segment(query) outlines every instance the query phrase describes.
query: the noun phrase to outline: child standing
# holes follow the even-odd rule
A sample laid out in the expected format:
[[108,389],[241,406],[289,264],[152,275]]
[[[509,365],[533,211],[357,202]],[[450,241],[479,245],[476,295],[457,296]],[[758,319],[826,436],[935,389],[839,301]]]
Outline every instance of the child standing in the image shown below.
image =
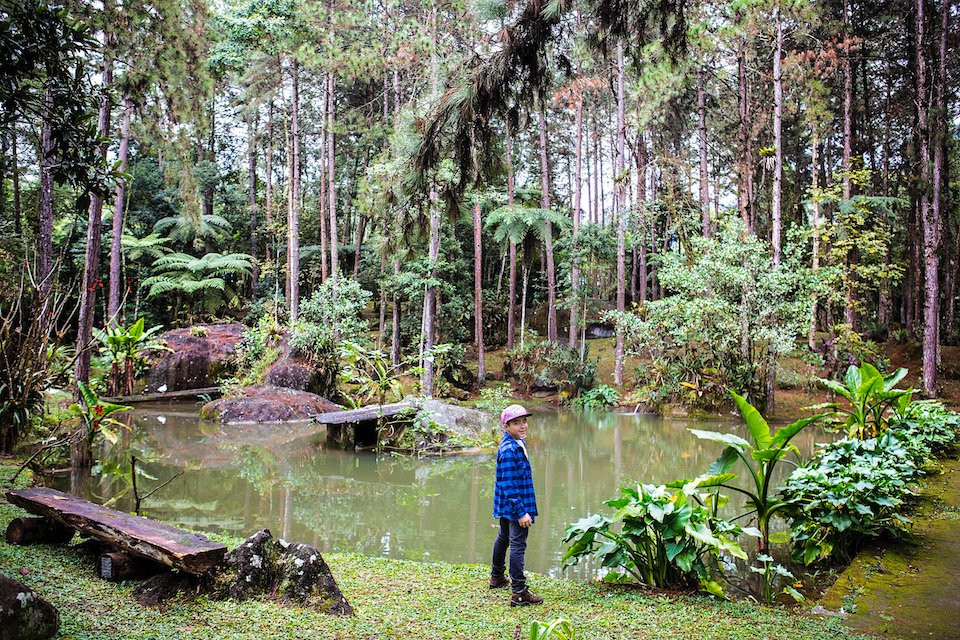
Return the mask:
[[[500,520],[500,531],[493,548],[491,577],[488,588],[494,589],[511,585],[512,589],[510,606],[519,606],[539,604],[543,603],[543,598],[530,592],[526,585],[524,571],[525,548],[529,529],[534,524],[534,517],[538,515],[532,479],[532,471],[526,447],[527,419],[531,414],[521,406],[515,404],[504,409],[501,415],[501,424],[505,432],[497,453],[493,516]],[[509,546],[510,552],[509,581],[505,575],[506,551]]]

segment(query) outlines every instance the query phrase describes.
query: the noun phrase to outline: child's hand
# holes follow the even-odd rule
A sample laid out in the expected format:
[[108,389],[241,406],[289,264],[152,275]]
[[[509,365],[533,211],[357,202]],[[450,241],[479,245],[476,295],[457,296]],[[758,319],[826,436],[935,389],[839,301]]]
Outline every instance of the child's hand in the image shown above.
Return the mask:
[[525,514],[518,521],[520,526],[526,528],[530,527],[534,523],[532,518],[529,514]]

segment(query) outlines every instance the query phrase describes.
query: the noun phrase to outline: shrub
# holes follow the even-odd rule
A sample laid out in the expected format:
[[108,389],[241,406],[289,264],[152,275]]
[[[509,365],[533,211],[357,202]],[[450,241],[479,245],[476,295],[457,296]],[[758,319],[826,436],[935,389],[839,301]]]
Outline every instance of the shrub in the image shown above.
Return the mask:
[[616,389],[607,385],[601,385],[584,392],[574,400],[573,405],[577,408],[585,410],[596,410],[616,406],[620,403],[621,397],[620,392]]
[[711,409],[728,401],[727,388],[761,400],[769,346],[781,354],[792,352],[797,338],[805,334],[809,325],[809,299],[819,280],[800,260],[795,243],[786,246],[784,268],[770,270],[768,246],[755,236],[741,237],[738,223],[724,223],[717,238],[691,238],[684,251],[659,254],[658,277],[667,294],[662,299],[646,303],[636,312],[609,312],[604,316],[625,332],[626,354],[653,364],[639,371],[638,385],[646,388],[653,402],[675,401]]
[[567,528],[564,541],[569,547],[563,557],[564,565],[574,565],[584,558],[595,555],[608,570],[604,580],[615,582],[634,581],[651,586],[684,588],[697,586],[711,593],[722,595],[722,588],[715,578],[719,571],[715,560],[725,553],[743,559],[747,556],[735,539],[742,533],[759,534],[754,530],[743,530],[737,525],[714,516],[711,509],[702,505],[713,500],[713,496],[698,493],[698,483],[692,482],[678,488],[640,484],[619,489],[622,497],[604,502],[616,511],[612,517],[596,514],[582,519]]
[[256,326],[245,330],[241,337],[235,352],[234,358],[237,364],[238,382],[245,385],[263,383],[267,368],[277,360],[281,353],[280,345],[284,331],[272,316],[267,315],[260,318]]
[[781,493],[782,499],[790,504],[787,513],[792,516],[791,535],[795,557],[807,564],[833,556],[847,559],[865,543],[880,537],[903,537],[911,520],[904,514],[904,501],[914,494],[907,484],[921,473],[900,436],[893,431],[888,431],[880,437],[866,440],[846,439],[830,444],[805,467],[798,468],[791,475]]
[[895,389],[895,385],[906,376],[908,370],[901,368],[890,374],[884,374],[871,364],[864,363],[858,367],[850,364],[842,383],[826,379],[820,379],[821,383],[846,400],[846,404],[829,403],[816,408],[835,408],[835,415],[843,419],[848,436],[860,438],[877,436],[887,428],[890,415],[896,406],[905,411],[911,400],[912,390]]
[[919,441],[922,446],[919,451],[926,459],[931,454],[942,454],[954,444],[960,434],[960,415],[946,409],[941,402],[927,400],[911,402],[904,408],[895,407],[895,414],[890,420],[890,428],[899,434],[910,437],[912,441]]
[[308,300],[301,301],[299,322],[322,325],[341,338],[350,340],[355,342],[365,340],[365,335],[368,330],[368,323],[361,318],[361,312],[370,302],[372,294],[361,287],[357,281],[349,278],[340,278],[337,282],[335,293],[332,278],[325,281]]
[[527,393],[536,385],[555,386],[570,397],[578,396],[582,391],[593,387],[598,360],[591,360],[585,357],[581,362],[578,350],[556,343],[546,341],[536,342],[531,340],[508,351],[504,369],[512,375]]

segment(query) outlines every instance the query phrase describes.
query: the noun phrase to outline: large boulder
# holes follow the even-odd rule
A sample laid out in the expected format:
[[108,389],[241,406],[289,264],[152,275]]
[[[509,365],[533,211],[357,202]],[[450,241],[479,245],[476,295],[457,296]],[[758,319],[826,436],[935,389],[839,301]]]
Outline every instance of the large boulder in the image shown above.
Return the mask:
[[245,328],[240,322],[197,325],[193,327],[169,331],[159,336],[171,351],[161,353],[151,368],[146,392],[155,391],[162,388],[166,391],[197,389],[214,386],[220,376],[231,371],[234,366],[233,357]]
[[52,637],[57,633],[59,626],[59,613],[51,604],[38,596],[32,589],[18,581],[0,574],[0,640],[41,640]]
[[352,607],[341,592],[329,567],[316,547],[273,538],[270,530],[262,529],[228,553],[219,569],[201,577],[191,576],[178,572],[166,572],[143,582],[135,588],[133,595],[142,605],[157,605],[180,593],[189,597],[204,593],[216,599],[244,600],[263,596],[276,599],[283,604],[299,606],[334,615],[348,616],[354,613]]
[[439,425],[450,434],[455,434],[462,438],[474,441],[482,439],[482,437],[497,427],[494,418],[491,414],[476,409],[449,404],[431,398],[417,399],[418,413],[422,417],[428,417],[430,421]]
[[300,421],[307,420],[318,413],[341,410],[339,406],[317,394],[286,388],[267,385],[256,385],[239,389],[236,393],[218,399],[208,403],[201,408],[200,415],[201,419],[230,424]]
[[309,359],[298,355],[291,350],[289,346],[285,346],[284,351],[280,358],[267,369],[264,382],[269,385],[304,391],[324,396],[331,395],[336,392],[337,374],[335,370],[326,369]]

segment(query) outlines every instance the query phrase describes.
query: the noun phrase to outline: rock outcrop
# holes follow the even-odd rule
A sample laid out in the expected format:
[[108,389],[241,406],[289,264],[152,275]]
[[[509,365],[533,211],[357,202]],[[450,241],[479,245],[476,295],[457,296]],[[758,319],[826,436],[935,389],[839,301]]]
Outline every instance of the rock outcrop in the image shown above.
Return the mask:
[[304,391],[268,385],[256,385],[242,388],[235,393],[210,402],[203,406],[200,411],[200,419],[230,424],[301,421],[319,413],[341,410],[339,406],[318,395]]
[[213,573],[198,577],[176,572],[167,572],[144,581],[134,589],[133,595],[142,605],[156,605],[181,593],[185,595],[207,594],[213,598],[242,600],[264,596],[288,605],[299,606],[334,615],[354,615],[352,607],[343,595],[319,550],[311,546],[273,538],[269,530],[263,529],[250,537],[227,555],[221,567]]
[[323,396],[333,395],[336,391],[336,371],[324,369],[308,359],[297,355],[287,346],[280,358],[267,369],[264,382],[269,385],[313,393]]
[[50,603],[39,597],[29,586],[0,574],[0,640],[41,640],[52,637],[56,634],[59,628],[59,613]]
[[215,386],[220,376],[231,371],[234,366],[233,356],[245,328],[240,322],[198,325],[166,332],[159,337],[172,351],[161,353],[151,367],[146,392],[161,390],[168,391],[187,390]]

